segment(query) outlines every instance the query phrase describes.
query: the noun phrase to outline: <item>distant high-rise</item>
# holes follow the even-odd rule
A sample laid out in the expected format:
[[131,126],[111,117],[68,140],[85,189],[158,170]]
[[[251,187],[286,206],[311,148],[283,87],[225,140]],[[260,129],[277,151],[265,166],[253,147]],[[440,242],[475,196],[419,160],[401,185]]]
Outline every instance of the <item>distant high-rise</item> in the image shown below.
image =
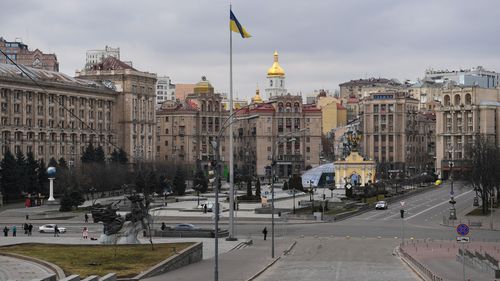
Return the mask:
[[156,91],[156,108],[159,108],[163,102],[168,101],[174,101],[176,100],[175,89],[175,85],[171,83],[171,81],[170,77],[166,76],[161,76],[157,78]]
[[[46,54],[38,49],[31,51],[29,50],[27,45],[19,41],[11,42],[7,41],[2,37],[0,37],[0,49],[12,60],[18,64],[39,69],[59,72],[59,64],[57,60],[57,56],[54,54]],[[0,54],[0,63],[12,64],[10,60],[2,54]]]
[[[119,47],[115,48],[110,47],[106,45],[104,49],[100,49],[88,50],[86,52],[86,61],[85,68],[89,68],[93,66],[95,64],[102,63],[105,58],[109,57],[113,57],[119,60],[120,60],[120,49]],[[123,61],[123,62],[131,67],[132,67],[132,62],[128,61]]]
[[500,74],[494,71],[486,70],[482,66],[478,66],[470,69],[450,70],[427,70],[425,74],[424,80],[430,80],[437,83],[451,83],[463,86],[478,86],[482,88],[494,88],[498,86],[498,82]]

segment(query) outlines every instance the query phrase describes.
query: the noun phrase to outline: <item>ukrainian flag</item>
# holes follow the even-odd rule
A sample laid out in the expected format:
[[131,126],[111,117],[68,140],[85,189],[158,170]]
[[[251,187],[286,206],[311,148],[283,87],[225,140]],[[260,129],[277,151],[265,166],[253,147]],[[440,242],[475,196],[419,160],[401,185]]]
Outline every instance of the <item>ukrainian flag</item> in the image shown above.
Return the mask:
[[252,37],[238,21],[230,9],[230,30],[234,32],[239,33],[242,37],[243,38],[247,38]]

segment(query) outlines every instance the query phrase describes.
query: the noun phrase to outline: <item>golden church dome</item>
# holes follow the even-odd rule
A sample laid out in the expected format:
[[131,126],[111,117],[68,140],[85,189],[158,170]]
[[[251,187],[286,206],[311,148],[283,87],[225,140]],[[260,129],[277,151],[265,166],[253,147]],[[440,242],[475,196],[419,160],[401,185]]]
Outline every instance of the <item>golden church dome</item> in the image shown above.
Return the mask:
[[274,62],[272,66],[268,69],[268,71],[267,75],[270,76],[285,76],[285,73],[283,69],[279,64],[278,59],[278,53],[276,50],[274,53]]
[[257,88],[255,96],[251,99],[253,101],[251,102],[255,104],[259,103],[263,103],[262,97],[261,99],[259,92],[259,88],[258,90]]
[[194,91],[194,93],[214,93],[214,88],[206,78],[205,76],[202,76],[201,81],[195,84]]

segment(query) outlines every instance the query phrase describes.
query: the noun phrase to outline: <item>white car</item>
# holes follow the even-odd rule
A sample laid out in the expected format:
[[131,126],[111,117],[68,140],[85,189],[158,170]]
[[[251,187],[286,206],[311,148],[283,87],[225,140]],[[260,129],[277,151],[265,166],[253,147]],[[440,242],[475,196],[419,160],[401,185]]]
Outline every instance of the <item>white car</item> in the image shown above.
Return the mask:
[[375,207],[377,210],[380,209],[388,209],[388,205],[386,201],[378,201],[375,206]]
[[[39,227],[39,232],[42,233],[54,233],[56,224],[46,224]],[[66,232],[66,228],[58,226],[59,233],[64,233]]]

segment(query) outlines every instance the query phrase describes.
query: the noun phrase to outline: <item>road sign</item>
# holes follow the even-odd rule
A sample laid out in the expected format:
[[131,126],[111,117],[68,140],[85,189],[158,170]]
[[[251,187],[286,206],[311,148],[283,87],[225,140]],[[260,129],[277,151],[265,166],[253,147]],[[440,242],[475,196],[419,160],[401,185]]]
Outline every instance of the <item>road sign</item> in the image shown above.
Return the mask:
[[404,207],[405,201],[400,201],[401,208],[402,207]]
[[465,224],[459,224],[456,229],[457,233],[462,236],[464,236],[468,234],[469,232],[469,226]]
[[456,237],[457,242],[464,243],[469,243],[470,241],[470,237],[466,236],[460,236]]
[[454,195],[454,191],[450,191],[450,196],[453,196]]

